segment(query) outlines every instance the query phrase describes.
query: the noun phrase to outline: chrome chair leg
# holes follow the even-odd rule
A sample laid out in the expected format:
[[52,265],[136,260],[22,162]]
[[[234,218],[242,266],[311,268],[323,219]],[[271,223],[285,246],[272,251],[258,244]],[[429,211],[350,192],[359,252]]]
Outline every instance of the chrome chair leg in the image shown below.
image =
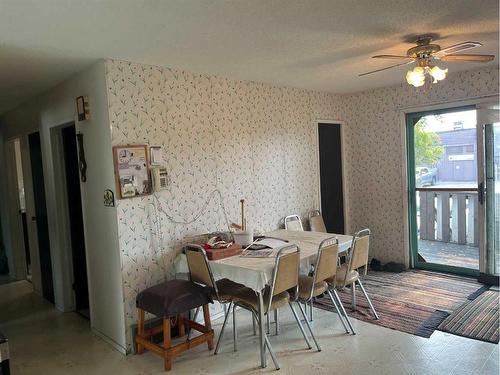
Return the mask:
[[229,304],[228,310],[227,308],[226,312],[222,328],[218,338],[214,354],[215,355],[218,353],[220,345],[220,343],[222,339],[227,322],[228,318],[230,314],[231,308],[233,304],[231,301]]
[[273,362],[277,371],[280,369],[280,366],[276,356],[268,338],[266,334],[265,336],[265,344],[267,347],[271,356]]
[[270,315],[268,314],[266,314],[266,332],[269,336],[270,332]]
[[253,331],[253,335],[255,336],[257,335],[256,326],[256,320],[253,314],[252,315],[252,319]]
[[367,300],[371,310],[373,313],[376,319],[379,320],[379,317],[376,311],[375,310],[373,305],[369,297],[368,296],[364,287],[360,280],[356,281],[358,282],[362,292]]
[[314,318],[313,313],[313,302],[312,298],[310,302],[309,300],[309,321],[312,322]]
[[348,333],[350,332],[344,320],[344,318],[339,306],[338,305],[335,298],[334,298],[329,290],[328,289],[327,293],[335,308],[341,322],[347,334]]
[[351,287],[351,296],[352,310],[355,311],[356,311],[356,289],[355,282],[353,282],[350,287]]
[[[275,366],[276,370],[280,370],[280,366],[273,349],[266,334],[265,335],[264,329],[263,314],[255,312],[256,311],[251,311],[252,315],[252,317],[257,323],[259,327],[260,333],[262,336],[264,340],[264,347],[267,347],[271,356],[272,359]],[[265,357],[265,353],[261,353],[264,354]]]
[[275,329],[275,334],[277,335],[279,334],[279,330],[278,309],[276,309],[275,311],[274,309],[274,313]]
[[301,303],[298,303],[299,309],[301,312],[301,313],[304,318],[305,323],[310,333],[317,348],[318,352],[322,350],[315,336],[309,323],[305,312],[300,304]]
[[265,343],[265,336],[266,338],[264,323],[264,309],[263,298],[262,293],[257,293],[259,300],[259,309],[257,313],[258,318],[257,320],[259,331],[259,343],[261,359],[261,367],[263,368],[267,367],[267,359],[265,353],[266,344]]
[[234,304],[233,309],[233,344],[234,352],[238,351],[237,350],[237,328],[236,311],[236,307]]
[[347,323],[353,335],[357,334],[356,333],[353,328],[349,318],[345,309],[336,290],[334,288],[333,290],[333,295],[336,299],[341,311],[344,316]]
[[[296,321],[303,336],[307,344],[308,348],[309,349],[313,348],[312,347],[310,342],[307,336],[300,319],[297,314],[291,302],[288,303]],[[307,317],[306,320],[307,322]]]

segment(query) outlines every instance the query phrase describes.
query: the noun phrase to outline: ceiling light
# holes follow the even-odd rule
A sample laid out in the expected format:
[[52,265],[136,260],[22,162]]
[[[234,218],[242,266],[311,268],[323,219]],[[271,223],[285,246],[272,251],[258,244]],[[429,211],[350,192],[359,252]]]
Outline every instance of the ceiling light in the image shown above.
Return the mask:
[[442,69],[437,66],[428,65],[428,62],[420,62],[422,63],[406,73],[406,79],[409,84],[415,87],[422,87],[425,83],[426,73],[433,78],[433,84],[446,78],[447,73],[449,69]]
[[446,78],[446,75],[448,71],[448,69],[442,69],[437,66],[434,66],[428,70],[429,74],[434,78],[433,83],[437,83],[437,82],[442,80]]
[[418,66],[414,68],[414,69],[407,72],[406,77],[408,84],[412,85],[415,87],[419,87],[424,85],[425,83],[425,69],[422,67]]

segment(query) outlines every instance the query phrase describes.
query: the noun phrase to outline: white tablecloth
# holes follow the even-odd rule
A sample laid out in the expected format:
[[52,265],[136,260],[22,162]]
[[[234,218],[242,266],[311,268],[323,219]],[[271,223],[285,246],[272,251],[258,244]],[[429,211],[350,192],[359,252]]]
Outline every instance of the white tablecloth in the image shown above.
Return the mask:
[[[253,258],[238,256],[235,256],[214,261],[210,261],[210,265],[215,279],[227,278],[233,281],[244,285],[257,291],[261,290],[271,281],[275,259],[274,257],[266,258]],[[286,240],[291,244],[297,244],[300,250],[301,267],[302,273],[307,273],[310,267],[311,263],[315,261],[320,242],[332,236],[336,236],[339,243],[339,254],[351,248],[352,236],[323,233],[319,232],[277,230],[271,232],[265,233],[266,236],[278,238]],[[177,258],[174,265],[176,273],[189,273],[188,269],[186,259],[184,254],[180,254]]]

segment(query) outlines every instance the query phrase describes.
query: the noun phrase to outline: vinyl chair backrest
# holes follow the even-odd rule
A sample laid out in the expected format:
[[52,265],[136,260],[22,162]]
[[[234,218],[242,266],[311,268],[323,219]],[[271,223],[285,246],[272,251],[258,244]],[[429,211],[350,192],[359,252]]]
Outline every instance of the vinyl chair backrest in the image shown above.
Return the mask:
[[337,237],[333,236],[322,241],[319,246],[313,278],[314,278],[314,284],[323,281],[328,280],[332,280],[335,278],[337,270],[338,250],[338,242]]
[[204,285],[214,289],[217,294],[216,285],[208,261],[208,259],[205,250],[201,246],[194,244],[188,244],[185,248],[185,252],[188,266],[190,274],[191,281]]
[[300,217],[297,215],[290,215],[286,217],[285,217],[284,221],[285,227],[286,230],[297,231],[304,231]]
[[325,226],[323,218],[319,210],[314,210],[309,213],[309,222],[311,231],[327,233],[326,226]]
[[369,247],[369,241],[371,233],[369,229],[364,229],[355,233],[353,240],[352,246],[349,257],[349,264],[348,271],[356,270],[362,267],[365,267],[364,273],[366,274],[368,261]]
[[273,282],[271,286],[271,292],[268,307],[271,307],[272,297],[277,295],[285,291],[293,289],[295,293],[297,293],[298,287],[298,281],[300,261],[300,251],[297,245],[287,245],[279,250],[276,258],[273,276]]

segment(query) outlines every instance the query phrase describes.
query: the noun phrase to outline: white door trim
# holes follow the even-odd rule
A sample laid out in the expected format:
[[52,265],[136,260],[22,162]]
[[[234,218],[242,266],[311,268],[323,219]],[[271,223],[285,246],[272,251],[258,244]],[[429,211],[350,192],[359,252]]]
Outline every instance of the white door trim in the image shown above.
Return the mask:
[[23,174],[25,194],[27,222],[28,238],[30,251],[31,267],[33,289],[37,294],[42,295],[42,289],[41,270],[39,254],[38,237],[38,230],[35,222],[30,219],[36,216],[33,191],[34,191],[31,168],[31,159],[28,138],[28,134],[24,134],[20,136],[21,142]]
[[15,152],[15,142],[20,142],[19,138],[15,138],[7,141],[5,150],[6,154],[6,191],[9,222],[4,224],[10,229],[10,233],[12,257],[10,264],[13,268],[8,271],[12,277],[18,280],[26,279],[27,274],[26,269],[26,259],[24,247],[24,243],[23,228],[20,213],[19,190],[18,192],[17,162]]
[[[52,155],[52,163],[54,183],[54,191],[57,198],[55,203],[58,214],[54,219],[58,226],[57,237],[57,241],[61,250],[60,268],[62,280],[62,291],[65,298],[64,311],[74,311],[76,306],[75,297],[73,288],[74,278],[70,223],[67,194],[64,152],[61,129],[75,124],[71,122],[50,128],[50,140]],[[72,204],[82,204],[79,202],[72,202]]]

